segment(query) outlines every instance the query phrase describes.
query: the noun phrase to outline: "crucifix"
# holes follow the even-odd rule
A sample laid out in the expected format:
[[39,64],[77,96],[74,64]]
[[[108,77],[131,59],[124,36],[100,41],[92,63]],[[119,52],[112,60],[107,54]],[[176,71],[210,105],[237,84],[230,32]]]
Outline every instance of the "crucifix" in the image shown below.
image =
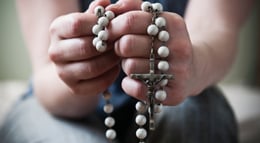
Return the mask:
[[154,48],[151,48],[150,57],[149,61],[150,67],[149,73],[143,74],[131,74],[130,77],[134,79],[140,80],[141,81],[146,85],[148,89],[147,93],[148,101],[148,105],[150,109],[149,116],[149,126],[150,130],[154,130],[155,128],[154,111],[154,107],[156,103],[155,102],[155,91],[156,91],[158,87],[160,82],[165,79],[173,79],[173,75],[167,74],[159,74],[155,73],[155,57]]
[[[165,44],[170,38],[170,33],[166,29],[166,19],[159,15],[163,12],[163,6],[159,3],[151,3],[146,1],[142,3],[141,7],[142,11],[152,13],[152,22],[147,28],[147,34],[152,38],[150,54],[149,61],[149,73],[141,74],[131,74],[130,77],[134,79],[142,81],[146,86],[148,90],[146,94],[147,98],[147,101],[143,102],[140,101],[136,103],[136,109],[138,114],[135,120],[136,124],[140,126],[136,131],[136,136],[139,140],[139,143],[145,143],[145,139],[147,136],[147,131],[144,127],[147,121],[146,115],[142,115],[148,110],[149,118],[149,126],[150,130],[155,130],[155,123],[154,114],[158,112],[157,105],[166,100],[167,94],[162,88],[168,84],[168,80],[175,78],[173,77],[175,76],[168,74],[163,73],[169,69],[169,63],[165,60],[169,56],[170,50]],[[94,11],[98,18],[97,23],[93,26],[92,31],[95,36],[93,40],[93,44],[98,52],[104,52],[107,50],[107,46],[106,42],[108,39],[108,33],[106,27],[110,21],[116,16],[112,11],[106,11],[104,7],[100,6],[97,6]],[[110,115],[113,111],[114,107],[110,102],[111,95],[107,89],[103,94],[103,96],[106,102],[103,109],[108,116],[106,117],[104,122],[107,128],[106,133],[106,137],[111,141],[116,140],[116,131],[112,128],[115,124],[115,119]],[[155,70],[155,65],[157,64],[155,50],[154,46],[155,40],[162,42],[161,46],[157,49],[158,56],[160,57],[158,64],[158,71]]]

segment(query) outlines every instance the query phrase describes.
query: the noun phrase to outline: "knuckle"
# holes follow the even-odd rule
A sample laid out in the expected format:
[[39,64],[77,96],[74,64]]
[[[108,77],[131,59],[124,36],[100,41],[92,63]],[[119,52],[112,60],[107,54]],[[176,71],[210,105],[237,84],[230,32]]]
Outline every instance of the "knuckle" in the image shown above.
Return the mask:
[[129,36],[124,36],[120,39],[119,43],[120,41],[119,45],[120,49],[120,53],[122,56],[126,56],[130,54],[129,53],[133,52],[131,51],[131,47],[133,44],[133,37]]
[[51,45],[48,50],[48,55],[51,60],[55,62],[56,61],[57,61],[59,53],[58,55],[58,53],[55,47]]
[[135,13],[131,12],[124,18],[126,18],[125,23],[126,21],[124,29],[126,29],[130,31],[132,31],[132,25],[135,24],[136,24],[136,20],[137,16]]
[[132,73],[133,73],[134,70],[136,66],[136,62],[134,60],[130,59],[126,60],[121,64],[124,64],[123,67],[126,74],[129,75]]
[[83,64],[80,64],[78,68],[77,69],[77,73],[74,73],[75,76],[80,78],[83,79],[90,79],[96,77],[97,77],[101,74],[99,65],[97,64],[99,63],[93,62],[87,62]]
[[83,40],[79,40],[79,52],[80,56],[84,56],[88,55],[89,52],[88,47],[88,43],[87,42]]
[[75,19],[71,22],[71,33],[74,34],[78,32],[79,30],[80,21]]
[[56,35],[57,35],[57,30],[58,32],[57,28],[60,27],[58,25],[60,17],[57,18],[51,23],[49,28],[49,32],[51,36]]
[[60,79],[66,83],[68,83],[68,79],[67,81],[68,78],[66,72],[60,68],[56,68],[57,73]]
[[76,34],[82,30],[80,26],[81,26],[83,21],[80,13],[71,13],[71,14],[60,16],[53,20],[54,21],[50,24],[49,31],[51,37],[55,37],[55,36],[60,38],[66,38],[66,36],[64,37],[64,33],[71,33],[72,35]]
[[60,16],[54,19],[51,23],[49,27],[49,32],[51,36],[57,36],[60,30],[61,27],[62,29],[62,25],[63,25],[66,18],[66,17],[67,16],[64,15]]
[[74,34],[75,34],[81,31],[81,26],[83,21],[82,20],[80,17],[80,14],[78,13],[72,13],[74,14],[70,14],[70,25],[71,33]]
[[79,72],[83,75],[86,74],[86,75],[91,76],[94,74],[96,74],[98,71],[96,65],[97,67],[97,63],[93,62],[94,63],[85,63],[87,64],[83,67],[85,68],[80,68],[83,69]]

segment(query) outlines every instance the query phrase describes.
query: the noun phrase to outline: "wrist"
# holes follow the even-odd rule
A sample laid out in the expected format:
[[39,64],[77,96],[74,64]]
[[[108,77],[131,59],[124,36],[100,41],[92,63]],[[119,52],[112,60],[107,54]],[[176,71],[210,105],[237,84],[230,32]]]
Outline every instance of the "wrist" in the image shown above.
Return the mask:
[[209,46],[206,42],[200,41],[194,41],[193,44],[193,64],[192,62],[193,68],[193,81],[191,86],[193,86],[192,95],[197,95],[203,91],[205,89],[213,84],[214,78],[214,71],[212,74],[211,68],[210,57],[209,57],[210,55],[207,50],[204,50]]
[[[69,118],[74,118],[76,119],[84,117],[92,112],[96,108],[98,101],[98,97],[97,95],[95,99],[93,95],[91,97],[80,95],[74,95],[71,91],[69,87],[59,78],[56,72],[54,67],[50,64],[51,65],[47,66],[41,70],[39,70],[40,72],[35,73],[33,77],[33,83],[34,93],[38,100],[41,105],[50,113],[56,116],[59,116]],[[49,76],[44,76],[44,75],[48,75]]]

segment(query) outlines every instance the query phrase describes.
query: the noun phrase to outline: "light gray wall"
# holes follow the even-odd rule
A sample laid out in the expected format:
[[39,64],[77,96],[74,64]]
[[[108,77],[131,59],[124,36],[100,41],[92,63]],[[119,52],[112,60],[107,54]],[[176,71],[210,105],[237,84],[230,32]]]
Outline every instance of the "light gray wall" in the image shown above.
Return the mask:
[[[14,0],[2,0],[0,6],[0,80],[21,79],[27,79],[30,75],[30,63],[28,58],[28,54],[26,50],[25,45],[22,38],[16,13]],[[257,45],[259,38],[259,28],[259,21],[257,21],[257,13],[259,13],[259,9],[256,9],[243,30],[242,31],[240,40],[239,52],[238,57],[231,71],[227,76],[223,82],[235,82],[250,83],[254,80],[256,71],[255,67],[256,57],[260,52],[255,52],[259,49],[259,45]]]
[[21,34],[17,17],[15,9],[15,0],[3,0],[0,4],[0,80],[19,79],[27,79],[30,74],[30,64],[28,58],[28,56]]
[[[226,77],[224,81],[224,82],[233,83],[251,84],[251,85],[255,84],[256,80],[256,78],[257,70],[260,70],[256,68],[259,63],[260,45],[260,40],[259,33],[260,35],[259,10],[260,6],[256,4],[256,6],[252,12],[251,16],[249,17],[247,22],[241,32],[239,44],[239,49],[238,53],[237,58],[230,72]],[[260,3],[259,0],[258,3]]]

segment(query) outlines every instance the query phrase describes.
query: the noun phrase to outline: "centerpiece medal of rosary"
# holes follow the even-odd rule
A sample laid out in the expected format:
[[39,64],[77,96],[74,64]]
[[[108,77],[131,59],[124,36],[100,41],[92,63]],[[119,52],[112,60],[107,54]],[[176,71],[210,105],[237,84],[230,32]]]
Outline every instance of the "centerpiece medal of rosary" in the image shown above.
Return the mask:
[[[149,119],[149,130],[155,130],[155,118],[154,114],[160,112],[162,106],[161,102],[167,99],[167,94],[164,88],[168,83],[168,80],[173,79],[173,75],[168,74],[164,73],[169,69],[169,64],[166,60],[170,53],[170,52],[166,44],[170,37],[168,32],[166,30],[166,19],[160,16],[163,11],[162,4],[158,3],[143,2],[141,6],[142,11],[148,12],[152,14],[152,19],[150,24],[147,29],[147,33],[152,39],[150,52],[149,65],[149,73],[141,74],[131,74],[130,77],[134,79],[142,81],[146,85],[148,89],[146,96],[148,100],[137,102],[135,107],[137,111],[137,115],[135,121],[139,127],[136,131],[136,136],[139,140],[139,143],[145,143],[148,133],[144,126],[147,122],[147,119],[145,115],[148,111]],[[99,52],[104,52],[106,49],[106,42],[105,42],[108,38],[108,33],[105,29],[111,19],[112,20],[115,16],[112,11],[105,11],[102,6],[95,7],[95,13],[98,17],[98,21],[96,25],[93,26],[92,31],[96,36],[93,40],[93,44]],[[108,114],[107,118],[105,120],[105,124],[108,128],[106,132],[106,138],[112,142],[116,137],[116,131],[112,128],[115,123],[115,119],[110,116],[113,111],[113,106],[109,101],[112,95],[107,90],[103,92],[103,96],[106,102],[104,108],[104,112]],[[162,43],[160,47],[155,47],[154,43],[158,40]],[[157,63],[157,68],[155,67]]]

